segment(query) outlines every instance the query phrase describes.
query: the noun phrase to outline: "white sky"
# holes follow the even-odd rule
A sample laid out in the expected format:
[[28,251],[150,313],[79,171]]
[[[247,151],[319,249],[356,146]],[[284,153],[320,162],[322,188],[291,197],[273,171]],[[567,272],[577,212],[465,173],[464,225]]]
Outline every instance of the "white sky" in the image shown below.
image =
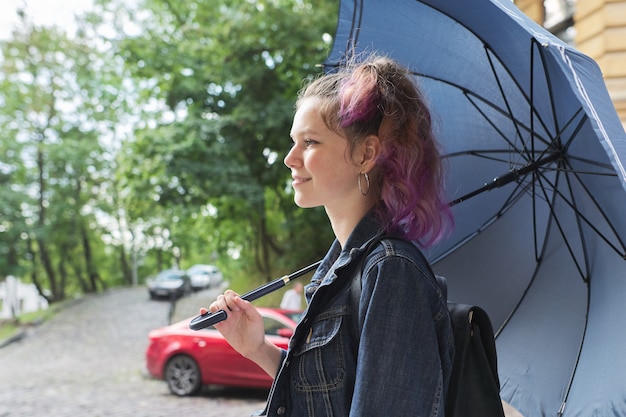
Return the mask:
[[19,23],[19,19],[16,13],[16,9],[21,6],[25,6],[26,13],[37,25],[51,25],[55,24],[71,32],[74,27],[74,15],[79,14],[89,9],[92,4],[92,0],[0,0],[0,39],[4,40],[8,39],[13,28]]

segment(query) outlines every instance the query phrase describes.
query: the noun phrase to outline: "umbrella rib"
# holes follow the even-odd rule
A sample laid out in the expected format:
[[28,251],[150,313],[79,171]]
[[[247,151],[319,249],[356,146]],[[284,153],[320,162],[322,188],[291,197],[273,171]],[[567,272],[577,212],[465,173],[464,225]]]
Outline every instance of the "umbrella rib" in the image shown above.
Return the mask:
[[[357,3],[361,3],[359,6],[355,5],[353,13],[352,21],[357,23],[353,24],[350,29],[349,41],[349,45],[346,46],[351,54],[354,54],[354,50],[358,42],[363,14],[363,9],[362,0],[353,0]],[[358,12],[358,21],[356,16]],[[339,20],[337,24],[339,26]]]
[[[442,155],[442,158],[445,159],[463,156],[471,156],[497,162],[505,163],[522,167],[528,165],[528,164],[523,165],[520,163],[513,162],[508,159],[500,158],[490,155],[495,154],[514,154],[518,155],[518,152],[511,151],[510,149],[488,149],[486,150],[470,150],[454,152]],[[608,176],[616,177],[617,175],[613,172],[608,172],[604,173],[591,171],[581,171],[580,169],[572,170],[564,168],[552,168],[543,166],[544,171],[559,171],[567,173],[570,172],[575,172],[582,174]],[[578,157],[568,155],[568,158],[609,170],[613,168],[606,164]]]
[[537,185],[535,179],[538,173],[534,172],[532,173],[533,179],[531,182],[532,210],[533,234],[533,242],[535,258],[536,263],[539,263],[540,259],[538,248],[538,235],[537,230],[538,232],[537,221],[537,200],[536,195],[537,197],[536,187]]
[[[531,113],[530,126],[523,123],[514,116],[508,99],[504,92],[500,78],[497,73],[493,57],[493,52],[489,46],[483,42],[487,58],[502,98],[506,106],[505,110],[494,103],[456,83],[412,70],[413,75],[437,81],[459,89],[472,105],[500,136],[504,140],[514,149],[519,149],[501,130],[496,127],[494,123],[478,105],[475,99],[512,121],[518,137],[522,138],[522,130],[531,134],[534,140],[539,140],[550,148],[561,136],[564,129],[583,111],[582,107],[578,108],[565,125],[555,136],[548,139],[538,135],[534,127],[535,120],[539,123],[545,133],[550,131],[541,116],[533,104],[534,96],[528,97],[523,91],[514,77],[510,77],[529,106]],[[541,62],[544,69],[543,73],[549,78],[541,45],[536,39],[531,39],[532,46],[531,67],[534,66],[534,57],[538,54],[541,58]],[[556,115],[553,91],[550,86],[550,104],[554,118],[553,122],[556,127],[559,123]],[[524,144],[524,148],[520,150],[530,154],[534,154],[534,145],[530,151]],[[531,88],[534,89],[534,78],[531,76]],[[573,134],[570,139],[570,143],[577,136]],[[583,118],[578,125],[583,125],[585,119]],[[509,70],[505,71],[510,75]],[[507,68],[502,64],[503,68]],[[547,79],[549,87],[549,79]]]
[[[577,137],[585,122],[588,118],[583,112],[578,123],[570,135],[568,141],[561,147],[565,153],[569,148],[576,137]],[[558,132],[556,138],[560,139],[565,129],[569,127],[574,121],[578,115],[582,113],[582,108],[579,108]]]
[[570,377],[568,381],[566,390],[560,407],[557,413],[557,416],[563,416],[569,395],[571,391],[578,366],[579,365],[586,336],[586,332],[588,327],[589,318],[590,300],[590,295],[589,284],[587,284],[588,289],[587,294],[587,302],[586,307],[584,324],[576,358]]
[[504,157],[497,157],[492,155],[500,154],[504,155],[511,154],[519,155],[520,154],[509,149],[493,149],[489,150],[469,150],[449,153],[441,156],[444,159],[463,156],[475,156],[475,157],[516,166],[525,166],[518,162],[513,162],[508,159],[504,159]]
[[[534,103],[534,79],[532,70],[537,50],[545,73],[547,77],[548,72],[545,65],[545,59],[543,59],[543,53],[539,43],[533,38],[531,40],[530,75],[531,95],[530,97],[525,94],[518,82],[511,74],[504,64],[498,60],[511,78],[512,82],[516,85],[519,92],[524,98],[529,105],[530,113],[530,127],[524,124],[514,116],[508,99],[503,88],[492,57],[496,57],[492,50],[487,44],[483,42],[487,58],[502,98],[504,100],[508,114],[483,98],[483,101],[487,104],[500,111],[511,120],[514,124],[518,137],[522,137],[520,130],[520,125],[526,131],[531,133],[533,138],[537,138],[547,145],[554,143],[554,138],[548,141],[537,135],[534,126],[535,120],[537,120],[545,132],[550,132],[545,123],[541,114],[537,112]],[[557,122],[552,90],[548,80],[551,107],[555,125],[557,127]],[[524,146],[524,150],[528,152],[527,146]],[[534,152],[534,145],[530,152]]]
[[446,154],[441,157],[446,158],[461,156],[466,156],[468,155],[473,156],[490,159],[501,162],[509,162],[504,160],[500,158],[489,157],[485,155],[492,154],[506,154],[511,153],[511,150],[503,148],[501,149],[472,150],[459,151]]
[[[327,68],[337,68],[342,65],[342,61],[346,61],[356,54],[356,47],[359,38],[362,25],[363,11],[363,0],[354,0],[355,5],[352,14],[351,24],[346,44],[345,49],[342,53],[342,58],[339,58],[336,62],[332,63],[327,60],[321,65],[326,73]],[[341,23],[338,19],[335,32],[338,33]]]
[[[574,129],[567,142],[565,145],[560,144],[560,138],[562,137],[563,133],[574,121],[577,117],[582,112],[582,108],[579,108],[567,121],[561,129],[557,129],[556,135],[551,139],[550,146],[543,150],[540,154],[540,156],[544,155],[549,152],[555,152],[558,150],[561,154],[565,154],[569,148],[575,137],[576,138],[586,119],[583,113],[583,115]],[[555,146],[558,140],[560,146]],[[557,126],[557,122],[555,119],[555,126]],[[533,153],[534,151],[534,140],[533,142]],[[562,168],[560,165],[557,170]]]
[[[528,282],[524,291],[521,295],[514,307],[503,321],[499,327],[494,333],[496,340],[508,324],[517,311],[528,294],[537,276],[539,263],[547,248],[547,237],[546,237],[540,251],[538,256],[537,243],[535,240],[536,258],[536,265],[532,277]],[[541,188],[543,192],[545,201],[547,202],[550,209],[551,214],[549,218],[549,223],[546,230],[550,230],[550,224],[554,221],[558,223],[551,204],[543,186]],[[540,172],[534,171],[532,176],[536,176],[537,180],[540,181],[540,177],[543,177]],[[579,270],[580,272],[580,269],[574,259],[574,262]],[[533,201],[537,195],[533,193]],[[563,236],[562,230],[561,235]],[[534,188],[534,181],[533,186]]]
[[538,270],[536,266],[533,273],[531,278],[528,282],[524,291],[518,300],[514,307],[503,321],[499,327],[494,333],[494,338],[497,339],[501,333],[506,327],[509,323],[521,305],[524,299],[525,299],[537,276]]
[[[489,45],[483,41],[483,44],[492,73],[497,83],[501,96],[505,103],[508,113],[502,111],[514,124],[518,137],[522,137],[519,126],[523,126],[525,130],[532,133],[535,138],[534,119],[538,120],[545,132],[550,132],[543,120],[542,115],[536,112],[532,97],[528,97],[521,87],[518,81],[511,73],[504,63],[498,60],[509,76],[512,82],[516,85],[519,92],[524,98],[528,104],[531,113],[530,118],[530,128],[513,116],[513,112],[503,88],[492,58],[497,56]],[[540,44],[533,38],[531,40],[531,85],[534,84],[534,79],[532,76],[532,67],[534,64],[534,51],[538,49],[542,64],[545,69],[545,61],[543,57],[541,48],[539,48]],[[496,106],[484,99],[484,102],[497,109]],[[553,117],[556,117],[553,104],[552,109]],[[546,144],[552,143],[545,140],[541,139]],[[552,98],[552,92],[550,89],[550,94]],[[527,151],[526,147],[523,149]]]
[[[510,209],[524,194],[523,192],[518,192],[519,189],[524,189],[522,183],[517,183],[516,186],[496,213],[488,219],[473,232],[468,235],[450,248],[445,251],[431,261],[432,264],[435,264],[462,246],[476,236],[481,233],[490,225]],[[453,206],[464,200],[458,201],[461,199],[457,199],[449,203],[450,206]]]
[[[516,119],[513,115],[507,112],[481,96],[469,91],[464,90],[464,94],[468,99],[472,105],[505,141],[513,148],[518,149],[516,145],[510,142],[506,135],[494,126],[494,124],[490,119],[470,97],[473,97],[479,100],[484,104],[510,120],[515,124],[516,130],[520,136],[519,129],[521,127],[523,131],[528,133],[535,139],[547,146],[554,144],[554,138],[550,137],[546,138],[538,134],[534,128],[534,123],[531,119],[531,125],[529,126]],[[529,149],[524,145],[524,150],[529,154],[535,153],[533,149]],[[543,123],[541,123],[547,133],[548,132]]]
[[[556,184],[553,183],[540,172],[541,177],[551,185],[555,194],[559,196],[574,212],[578,219],[583,220],[586,225],[595,232],[597,236],[601,238],[605,243],[624,259],[626,259],[626,247],[624,243],[614,227],[608,219],[608,217],[587,187],[581,180],[576,172],[571,173],[576,177],[578,185],[582,187],[602,217],[621,247],[620,248],[610,241],[583,213],[579,211],[575,204],[571,201],[557,188]],[[552,210],[552,204],[549,204],[551,212],[553,217],[556,217]],[[561,232],[567,244],[569,248],[565,235]]]
[[[504,102],[509,115],[511,116],[510,119],[514,126],[518,138],[522,138],[518,122],[514,116],[513,118],[513,112],[506,94],[505,94],[500,78],[497,73],[491,56],[489,47],[486,45],[484,45],[485,50],[485,54],[489,63],[491,70],[498,87],[501,97]],[[524,143],[524,148],[523,150],[526,154],[528,151]],[[532,108],[532,102],[530,107]],[[532,124],[531,126],[531,132],[532,130]],[[506,139],[508,143],[508,139]],[[516,147],[512,145],[514,148]]]
[[[482,96],[454,82],[437,77],[414,71],[411,71],[411,74],[417,77],[433,80],[460,90],[474,108],[478,110],[484,118],[499,133],[502,138],[508,142],[505,135],[497,129],[495,127],[489,117],[485,115],[475,101],[469,97],[473,97],[499,114],[511,120],[514,120],[513,115]],[[515,119],[516,130],[518,126],[527,132],[532,132],[531,128],[528,126]],[[546,145],[551,143],[550,141],[538,135],[534,131],[534,136],[542,141]],[[528,98],[524,96],[527,102]],[[515,147],[512,143],[511,147]]]
[[[549,131],[544,122],[541,114],[537,113],[531,101],[522,88],[519,82],[513,75],[507,66],[499,59],[498,59],[503,69],[509,76],[511,81],[529,105],[531,111],[536,117],[545,131]],[[500,85],[492,60],[489,56],[490,54],[497,59],[497,55],[487,41],[480,36],[468,26],[464,25],[465,29],[471,32],[482,44],[485,50],[494,75],[496,77],[502,97],[506,102],[506,97]],[[436,77],[427,75],[422,73],[412,72],[414,75],[438,81],[456,88],[466,93],[470,93],[467,89],[453,82]],[[513,120],[519,135],[518,125],[522,123],[515,119],[509,108],[509,114],[507,114],[485,98],[483,98],[474,93],[473,94],[477,97],[482,99],[482,101],[496,109],[506,116]],[[535,50],[531,47],[531,51],[536,50],[539,52],[544,68],[545,68],[545,61],[540,42],[532,36],[530,42],[535,46]],[[451,18],[451,16],[441,10],[430,5],[428,6]],[[527,126],[521,125],[528,131],[532,131]],[[553,116],[555,114],[553,105]],[[534,54],[531,52],[531,59]]]
[[[564,175],[571,198],[571,206],[574,211],[575,215],[578,232],[580,238],[580,242],[584,258],[585,271],[586,277],[587,282],[590,278],[591,274],[589,268],[589,257],[588,250],[585,238],[585,234],[581,222],[581,216],[578,214],[580,213],[576,199],[572,186],[571,179],[569,175]],[[567,161],[563,160],[561,163],[564,165],[567,165]],[[566,201],[568,200],[563,197]]]
[[568,159],[573,160],[598,167],[608,171],[604,173],[591,171],[582,171],[579,169],[561,169],[562,171],[567,172],[575,172],[583,174],[606,176],[616,177],[618,176],[613,169],[611,165],[601,162],[592,160],[582,157],[572,155],[568,155]]
[[[541,248],[541,253],[539,256],[537,253],[537,243],[535,240],[535,266],[534,271],[531,278],[528,282],[523,292],[514,307],[503,321],[499,327],[494,333],[494,337],[497,339],[500,334],[508,324],[517,311],[528,294],[537,276],[539,269],[539,263],[545,252],[546,248],[545,241]],[[551,222],[552,220],[552,215],[548,221]],[[534,172],[533,175],[537,175]]]
[[495,124],[487,115],[478,105],[474,100],[473,97],[479,100],[485,104],[498,112],[502,115],[508,118],[514,123],[519,138],[520,134],[518,124],[514,119],[511,114],[512,113],[507,113],[494,104],[485,100],[481,97],[469,91],[464,91],[464,95],[467,99],[478,112],[484,119],[498,134],[511,148],[518,150],[518,154],[521,154],[523,150],[528,154],[528,150],[525,146],[524,149],[518,149],[514,143],[510,141],[506,134],[499,129]]
[[595,207],[604,219],[606,224],[613,233],[615,239],[619,242],[621,249],[611,242],[608,239],[592,222],[582,213],[557,189],[554,190],[575,213],[582,220],[610,247],[619,255],[626,260],[626,247],[617,231],[608,219],[608,217],[592,194],[574,171],[572,174],[577,177],[578,183],[584,190],[593,203]]
[[[530,70],[529,68],[530,79],[531,97],[527,96],[517,80],[502,62],[502,66],[510,76],[513,83],[516,85],[519,92],[524,98],[529,105],[530,113],[530,127],[523,124],[513,116],[513,112],[509,110],[511,120],[516,123],[516,129],[520,135],[517,124],[522,125],[526,131],[530,132],[534,138],[539,138],[544,144],[549,145],[554,143],[555,137],[548,141],[536,135],[534,125],[536,119],[546,133],[551,131],[544,121],[542,114],[538,113],[534,103],[534,86],[535,82],[532,69],[534,68],[535,56],[539,56],[543,70],[541,73],[546,77],[546,81],[550,97],[550,105],[552,112],[554,126],[558,126],[558,121],[556,115],[556,105],[551,84],[549,78],[549,72],[546,66],[546,62],[544,56],[544,51],[539,41],[534,38],[530,39],[531,46],[530,51]],[[488,59],[494,75],[498,79],[492,60]],[[497,55],[486,45],[485,45],[495,58]],[[506,97],[502,89],[500,89],[503,98],[506,102]],[[583,110],[580,106],[576,114]]]
[[[552,84],[550,78],[550,73],[546,65],[546,62],[543,56],[543,51],[539,42],[535,38],[531,38],[531,58],[534,62],[535,50],[541,58],[541,62],[543,70],[542,73],[546,79],[547,89],[549,94],[550,100],[550,107],[552,111],[553,123],[555,127],[559,126],[557,116],[556,105],[554,97]],[[570,119],[566,125],[566,127],[582,109],[581,107]],[[553,141],[561,137],[561,132],[563,131],[559,130]],[[531,108],[534,109],[534,105],[531,101]],[[547,130],[546,126],[544,124],[543,128]],[[533,74],[532,67],[530,73]],[[534,79],[534,78],[531,74],[531,78]]]
[[[571,172],[577,178],[578,185],[582,187],[589,198],[602,217],[621,247],[619,248],[611,242],[607,238],[590,220],[576,209],[572,207],[576,212],[577,216],[583,220],[603,241],[624,259],[626,260],[626,246],[620,235],[610,221],[607,215],[588,188],[580,178],[578,172]],[[565,202],[569,203],[565,198]]]
[[542,184],[540,188],[548,205],[550,212],[550,218],[554,220],[557,227],[560,233],[573,261],[583,280],[586,282],[588,278],[583,272],[583,269],[576,258],[573,250],[559,219],[554,210],[555,202],[558,195],[569,205],[576,211],[576,210],[562,193],[558,189],[557,183],[559,182],[560,172],[557,172],[557,180],[553,183],[538,171],[537,181],[541,184],[543,179],[549,183],[552,187],[554,194],[550,200],[546,192],[546,188]]

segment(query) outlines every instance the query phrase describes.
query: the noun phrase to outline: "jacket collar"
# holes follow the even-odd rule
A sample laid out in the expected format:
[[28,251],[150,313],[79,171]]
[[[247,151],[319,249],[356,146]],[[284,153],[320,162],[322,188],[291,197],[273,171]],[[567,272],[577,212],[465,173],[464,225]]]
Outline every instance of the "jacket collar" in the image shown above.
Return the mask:
[[362,252],[370,241],[384,232],[377,215],[374,210],[370,210],[359,222],[348,238],[343,249],[336,238],[314,274],[309,285],[307,285],[305,292],[308,302],[319,287],[329,285],[337,279],[337,272],[349,266]]

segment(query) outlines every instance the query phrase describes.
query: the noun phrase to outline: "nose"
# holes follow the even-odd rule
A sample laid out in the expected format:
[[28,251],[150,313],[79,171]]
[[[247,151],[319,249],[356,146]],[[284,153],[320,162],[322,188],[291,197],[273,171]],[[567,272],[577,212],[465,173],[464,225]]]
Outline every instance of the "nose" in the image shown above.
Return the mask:
[[301,159],[299,155],[299,152],[296,145],[293,145],[285,157],[283,162],[287,167],[292,168],[301,164]]

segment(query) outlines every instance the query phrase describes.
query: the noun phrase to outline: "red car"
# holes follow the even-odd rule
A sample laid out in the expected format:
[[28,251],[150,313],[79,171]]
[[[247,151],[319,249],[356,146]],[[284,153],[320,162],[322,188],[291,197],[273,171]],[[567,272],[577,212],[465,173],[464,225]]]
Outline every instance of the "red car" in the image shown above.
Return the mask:
[[[196,331],[189,329],[190,318],[169,326],[156,329],[149,333],[149,345],[146,351],[146,362],[148,372],[157,379],[164,379],[172,393],[181,396],[197,394],[203,385],[220,385],[253,388],[270,388],[273,379],[258,366],[235,351],[216,329],[211,328]],[[298,312],[269,308],[258,308],[264,319],[266,334],[269,340],[281,348],[287,348],[288,343],[302,312]]]

